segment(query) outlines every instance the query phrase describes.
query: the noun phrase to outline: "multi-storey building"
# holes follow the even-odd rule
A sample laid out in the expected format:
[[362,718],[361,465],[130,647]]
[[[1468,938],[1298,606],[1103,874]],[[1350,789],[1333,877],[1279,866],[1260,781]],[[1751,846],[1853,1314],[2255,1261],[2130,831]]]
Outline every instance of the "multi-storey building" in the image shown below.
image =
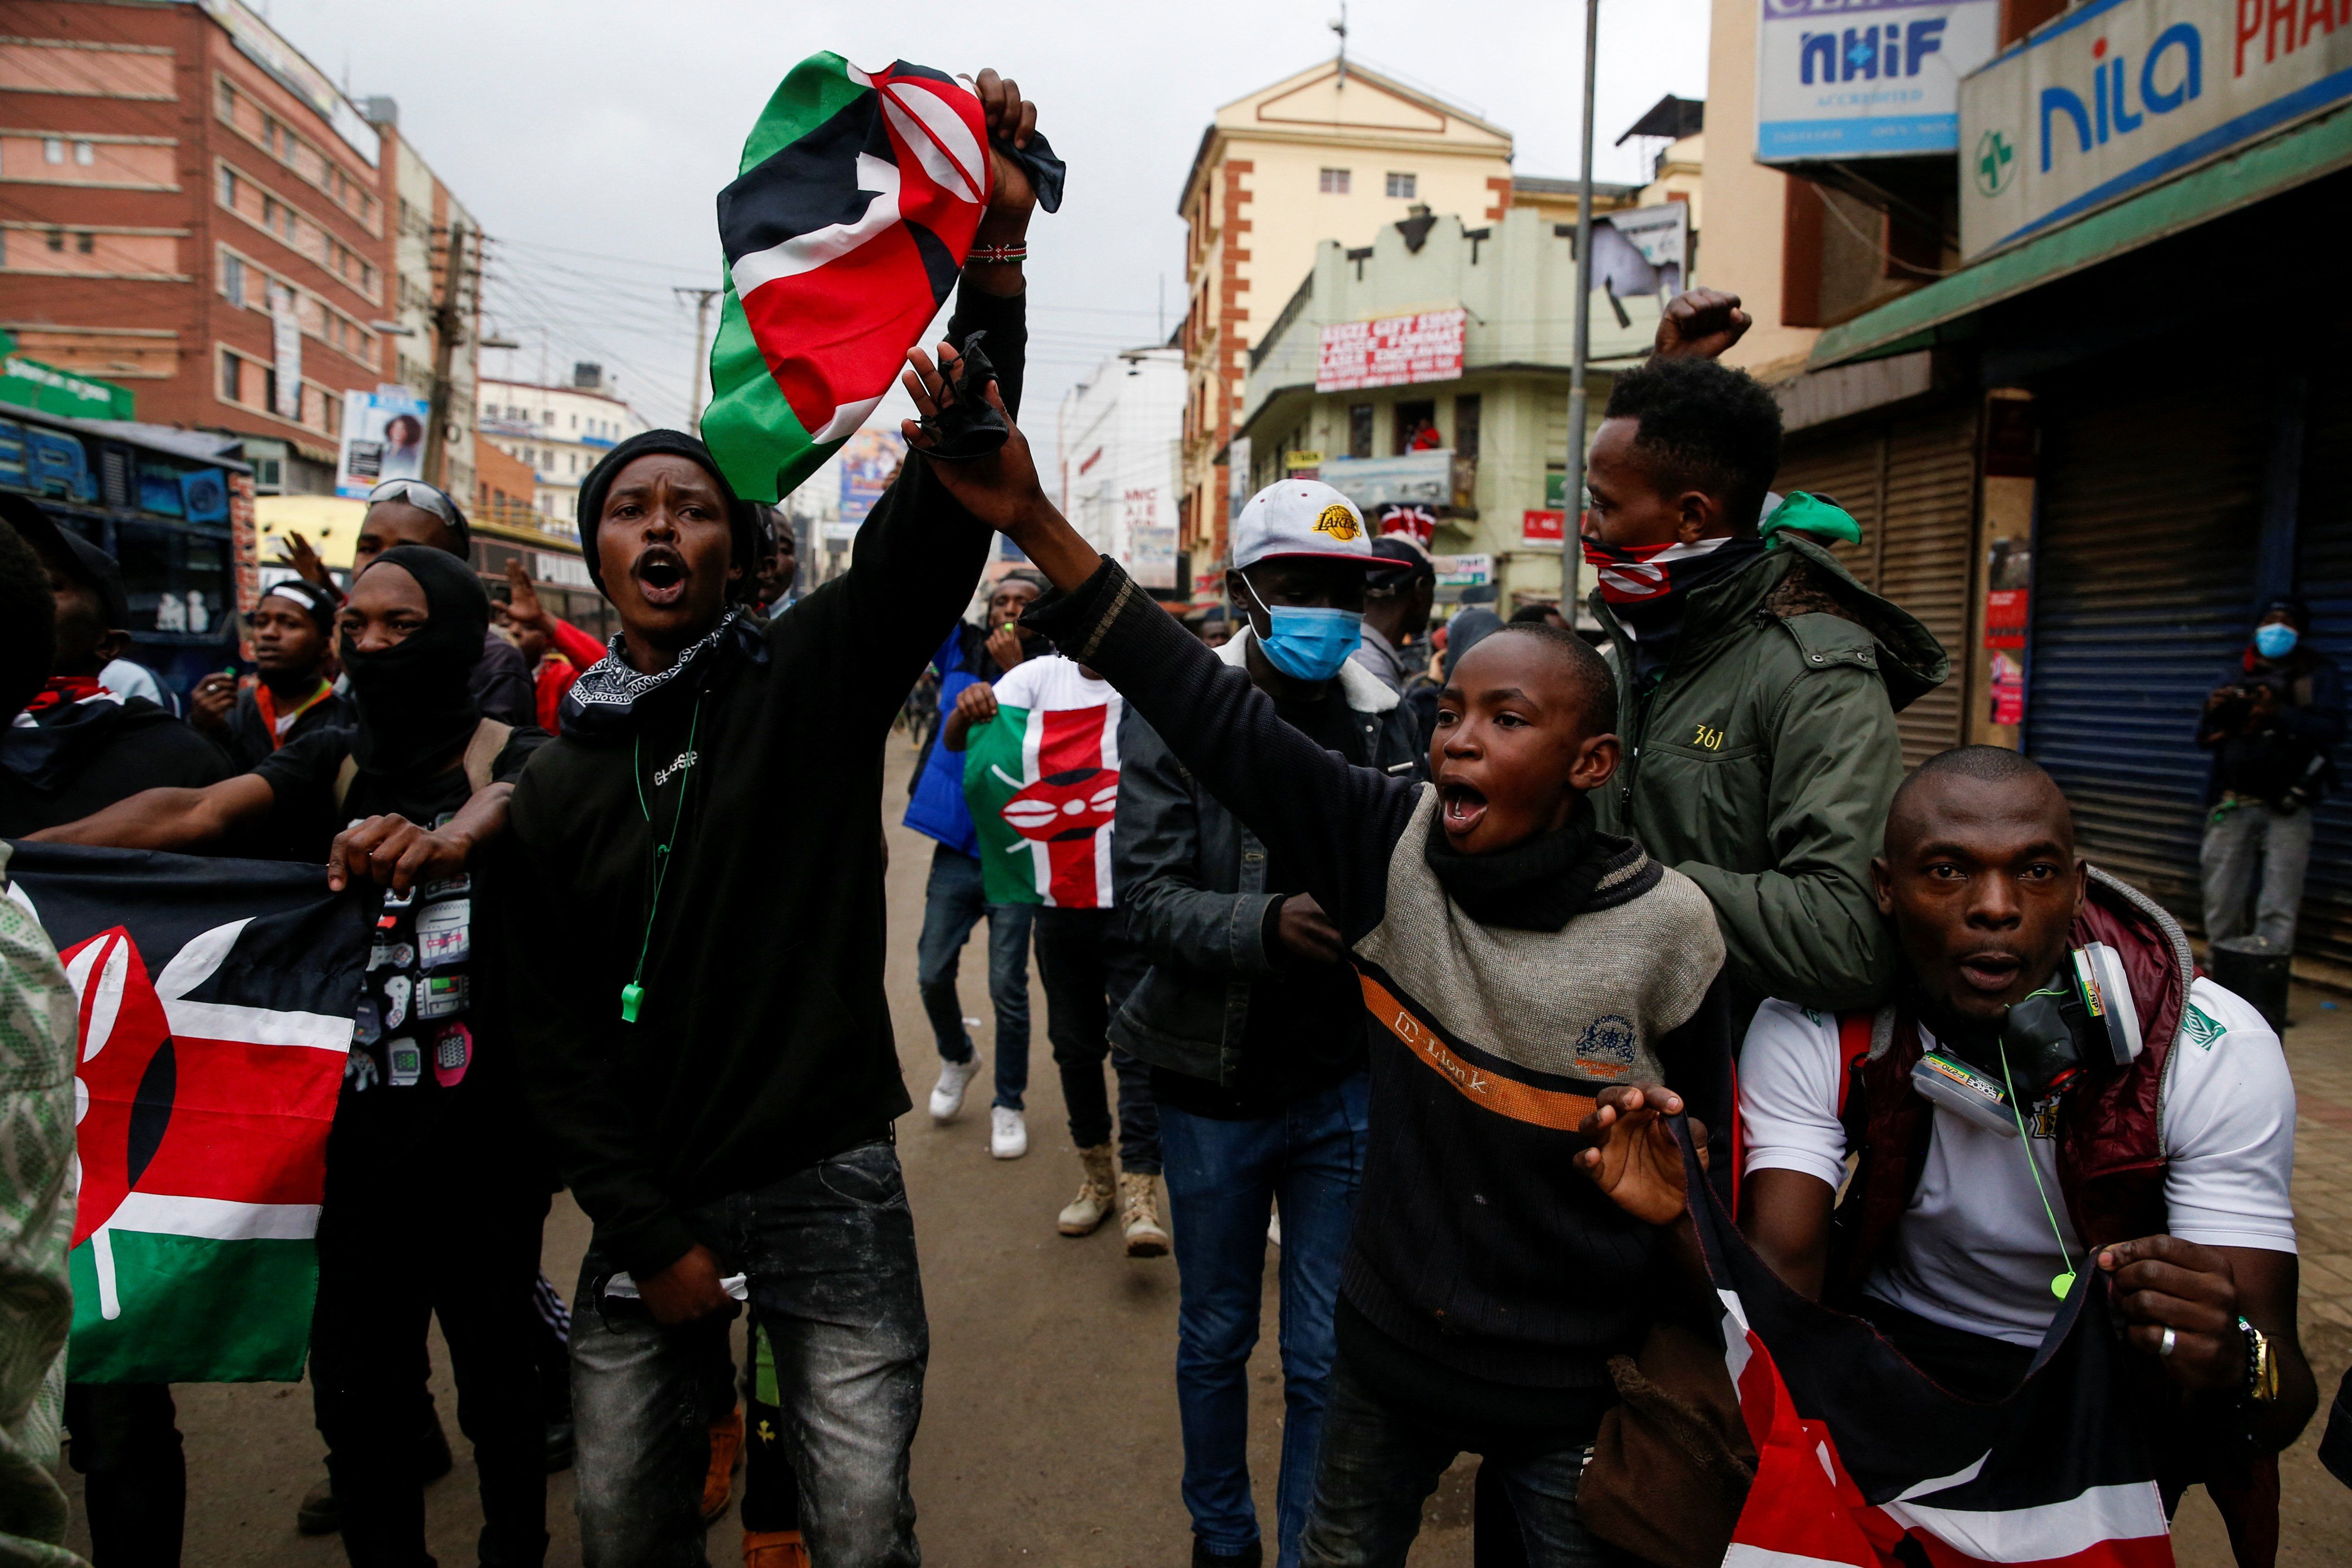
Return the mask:
[[1188,374],[1181,349],[1155,347],[1126,350],[1111,358],[1066,392],[1057,412],[1062,510],[1079,532],[1102,551],[1120,560],[1139,584],[1165,600],[1190,596],[1192,586],[1177,528],[1177,478]]
[[534,482],[532,505],[555,528],[576,535],[579,487],[583,478],[606,452],[622,440],[650,426],[609,386],[600,364],[575,363],[571,385],[558,386],[486,379],[478,384],[478,423],[482,440],[531,466]]
[[[260,491],[330,489],[344,392],[404,378],[404,352],[431,371],[436,348],[429,322],[403,308],[396,280],[415,271],[394,242],[401,203],[423,193],[436,220],[454,208],[390,123],[377,124],[253,12],[233,0],[146,5],[56,1],[10,6],[0,48],[0,321],[30,357],[132,388],[142,420],[226,431],[245,438]],[[470,346],[452,354],[452,381],[471,382]]]

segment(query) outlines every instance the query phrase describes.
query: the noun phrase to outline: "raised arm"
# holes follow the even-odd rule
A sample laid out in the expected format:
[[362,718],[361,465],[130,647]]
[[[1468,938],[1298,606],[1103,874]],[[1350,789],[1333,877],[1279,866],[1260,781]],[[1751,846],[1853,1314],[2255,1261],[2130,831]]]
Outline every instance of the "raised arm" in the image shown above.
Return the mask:
[[[1390,856],[1417,802],[1417,786],[1349,764],[1284,722],[1243,671],[1225,665],[1072,529],[1041,491],[1025,438],[1016,429],[1003,449],[984,458],[932,464],[933,471],[975,517],[1007,532],[1062,592],[1026,617],[1078,661],[1098,670],[1141,713],[1174,753],[1215,797],[1278,852],[1293,859],[1307,889],[1351,942],[1379,923]],[[918,357],[907,382],[920,410],[942,392],[939,375]]]

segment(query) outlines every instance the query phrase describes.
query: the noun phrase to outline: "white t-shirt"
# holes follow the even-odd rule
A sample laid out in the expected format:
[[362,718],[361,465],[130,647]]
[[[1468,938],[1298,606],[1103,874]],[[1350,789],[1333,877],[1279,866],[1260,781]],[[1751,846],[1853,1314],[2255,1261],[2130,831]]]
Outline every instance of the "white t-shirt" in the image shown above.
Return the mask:
[[[2204,1245],[2294,1252],[2297,1245],[2290,1198],[2296,1098],[2278,1039],[2251,1005],[2200,977],[2168,1060],[2161,1120],[2170,1235]],[[2019,1138],[2001,1135],[1937,1105],[1925,1169],[1904,1219],[1864,1291],[1935,1322],[2028,1346],[2038,1345],[2058,1306],[2049,1282],[2064,1268]],[[1841,1059],[1836,1018],[1772,999],[1762,1004],[1746,1038],[1738,1079],[1746,1174],[1769,1168],[1800,1171],[1836,1187],[1845,1176],[1846,1137],[1838,1115]],[[2078,1270],[2090,1267],[2059,1187],[2053,1137],[2026,1138],[2070,1265]]]
[[[1020,739],[1022,777],[1031,780],[1099,768],[1084,786],[1084,798],[1063,800],[1055,829],[1051,843],[1025,836],[1020,846],[1029,858],[1035,894],[1048,906],[1108,909],[1116,905],[1111,801],[1120,761],[1117,741],[1124,699],[1108,682],[1085,675],[1076,661],[1059,655],[1031,656],[998,678],[993,687],[1000,708],[1023,710],[1027,716]],[[1100,723],[1046,723],[1050,715],[1083,714],[1098,709]],[[1091,845],[1082,849],[1075,841],[1076,829],[1091,827]]]
[[1108,682],[1086,676],[1077,662],[1059,655],[1029,657],[998,678],[993,688],[999,705],[1034,710],[1064,710],[1115,705],[1122,699]]

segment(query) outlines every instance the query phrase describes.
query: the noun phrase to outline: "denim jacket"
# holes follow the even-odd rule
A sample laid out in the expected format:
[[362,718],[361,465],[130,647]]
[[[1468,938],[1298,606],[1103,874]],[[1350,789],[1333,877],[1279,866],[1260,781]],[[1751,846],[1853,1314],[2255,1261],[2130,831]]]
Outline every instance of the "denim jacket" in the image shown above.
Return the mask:
[[[1125,706],[1118,738],[1121,766],[1112,852],[1118,898],[1151,967],[1110,1027],[1111,1040],[1141,1061],[1231,1087],[1234,1082],[1255,982],[1279,971],[1277,957],[1267,951],[1263,927],[1274,896],[1265,891],[1267,852],[1258,838],[1202,789],[1130,704]],[[1350,660],[1339,674],[1343,697],[1361,726],[1374,766],[1401,778],[1422,779],[1427,768],[1415,719],[1377,675]],[[1250,629],[1246,626],[1217,653],[1227,665],[1243,670]]]

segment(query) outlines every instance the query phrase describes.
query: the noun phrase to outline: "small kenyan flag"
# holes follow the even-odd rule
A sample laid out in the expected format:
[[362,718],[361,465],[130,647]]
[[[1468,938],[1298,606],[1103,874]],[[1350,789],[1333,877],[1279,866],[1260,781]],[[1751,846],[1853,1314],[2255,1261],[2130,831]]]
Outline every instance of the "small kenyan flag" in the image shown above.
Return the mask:
[[824,52],[796,65],[771,99],[745,144],[739,179],[719,194],[719,225],[729,271],[722,318],[710,357],[713,397],[700,432],[739,495],[771,501],[790,491],[861,425],[893,383],[906,355],[954,287],[990,196],[992,173],[983,110],[973,92],[944,73],[900,61],[871,74]]

